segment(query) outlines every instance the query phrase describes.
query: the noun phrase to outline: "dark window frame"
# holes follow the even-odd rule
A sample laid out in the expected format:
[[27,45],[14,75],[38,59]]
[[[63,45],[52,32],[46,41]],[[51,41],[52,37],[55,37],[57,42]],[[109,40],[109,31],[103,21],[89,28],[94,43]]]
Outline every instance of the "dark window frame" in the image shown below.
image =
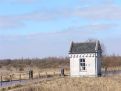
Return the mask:
[[84,62],[86,62],[84,58],[79,60],[80,71],[86,71],[86,63]]

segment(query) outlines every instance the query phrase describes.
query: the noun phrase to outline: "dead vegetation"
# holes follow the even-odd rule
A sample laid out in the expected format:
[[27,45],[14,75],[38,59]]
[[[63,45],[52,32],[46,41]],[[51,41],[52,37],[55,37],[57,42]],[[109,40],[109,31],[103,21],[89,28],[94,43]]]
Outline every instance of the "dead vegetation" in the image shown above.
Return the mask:
[[30,67],[37,67],[41,69],[48,68],[54,68],[65,67],[69,66],[69,59],[68,58],[64,58],[60,57],[61,58],[53,57],[48,57],[50,58],[37,59],[39,58],[33,59],[16,59],[12,60],[10,59],[0,60],[0,68],[3,68],[1,67],[6,66],[8,68],[13,67],[20,70],[21,71],[25,70],[21,68],[25,68],[29,66]]
[[[15,60],[10,59],[0,60],[0,68],[6,67],[6,69],[11,70],[13,69],[11,68],[14,68],[19,71],[25,71],[23,70],[27,67],[36,67],[40,69],[51,68],[58,68],[62,67],[69,68],[69,59],[68,57],[64,58],[60,57],[59,58],[55,57],[47,57],[49,58],[38,59],[40,58],[30,59],[13,59]],[[102,67],[120,67],[121,65],[121,56],[117,56],[114,55],[110,56],[103,56],[102,59]]]
[[[67,58],[58,57],[60,58],[54,57],[48,57],[50,58],[46,58],[40,59],[39,58],[33,59],[16,59],[12,60],[10,59],[0,60],[0,75],[8,75],[15,74],[15,73],[19,75],[20,74],[29,73],[27,72],[31,69],[33,70],[35,74],[42,73],[44,72],[45,75],[45,72],[59,72],[60,68],[62,68],[62,67],[67,71],[69,71],[69,58],[65,57]],[[115,70],[121,70],[121,56],[117,56],[113,55],[114,56],[103,56],[102,61],[102,69],[103,67],[106,71],[114,69]]]
[[14,91],[121,91],[121,85],[120,87],[121,82],[121,78],[120,76],[117,76],[113,77],[108,77],[92,78],[71,78],[65,77],[67,78],[61,78],[49,81],[44,81],[40,83],[31,85],[17,89],[13,90]]
[[[110,76],[112,77],[108,77],[90,78],[72,78],[68,77],[56,79],[54,79],[50,81],[44,81],[39,83],[26,86],[14,87],[15,88],[10,87],[9,90],[14,91],[121,91],[121,85],[120,87],[121,81],[121,76]],[[68,70],[69,72],[69,58],[54,58],[50,57],[52,58],[36,59],[17,59],[11,60],[9,59],[5,60],[1,60],[0,63],[0,73],[9,71],[8,72],[7,75],[13,72],[17,74],[27,72],[28,70],[26,69],[30,68],[34,70],[35,73],[38,77],[38,72],[44,72],[40,75],[45,74],[45,72],[50,72],[52,73],[50,74],[56,74],[52,72],[54,72],[56,71],[56,72],[62,67]],[[121,56],[104,56],[102,59],[102,67],[108,70],[121,70]],[[8,89],[6,90],[6,88],[3,88],[1,91],[8,91]],[[38,70],[36,72],[35,68],[36,69]]]

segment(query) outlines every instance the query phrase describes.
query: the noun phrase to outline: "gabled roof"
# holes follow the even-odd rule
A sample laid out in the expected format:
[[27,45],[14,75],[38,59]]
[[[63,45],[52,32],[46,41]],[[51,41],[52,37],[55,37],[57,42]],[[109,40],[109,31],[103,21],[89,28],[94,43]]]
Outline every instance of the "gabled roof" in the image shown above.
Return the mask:
[[69,53],[71,54],[75,54],[86,53],[94,53],[99,50],[101,51],[101,47],[99,41],[95,42],[88,42],[80,43],[76,43],[72,42]]

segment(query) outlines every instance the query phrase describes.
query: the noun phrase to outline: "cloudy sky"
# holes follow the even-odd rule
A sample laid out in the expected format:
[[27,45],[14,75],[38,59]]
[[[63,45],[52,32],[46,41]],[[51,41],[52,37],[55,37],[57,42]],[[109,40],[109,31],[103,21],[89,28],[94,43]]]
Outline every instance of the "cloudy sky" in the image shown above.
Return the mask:
[[40,57],[38,58],[53,56],[67,56],[69,50],[70,44],[72,41],[77,42],[81,42],[85,41],[89,39],[97,39],[101,41],[105,46],[106,52],[108,54],[116,54],[121,55],[121,4],[121,0],[0,0],[0,58],[29,58],[27,57],[31,58]]

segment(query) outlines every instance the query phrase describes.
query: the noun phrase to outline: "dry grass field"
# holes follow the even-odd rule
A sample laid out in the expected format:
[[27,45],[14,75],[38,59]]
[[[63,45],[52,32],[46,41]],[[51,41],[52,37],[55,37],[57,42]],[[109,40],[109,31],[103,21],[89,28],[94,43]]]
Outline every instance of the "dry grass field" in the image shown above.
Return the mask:
[[[68,76],[64,77],[55,76],[50,80],[45,79],[44,81],[32,82],[30,82],[30,84],[23,85],[17,84],[19,85],[12,86],[5,88],[1,88],[0,91],[121,91],[121,76],[119,75],[111,75],[113,76],[105,77],[88,77],[76,78],[72,78]],[[69,74],[69,61],[66,57],[66,59],[62,58],[47,58],[49,59],[45,59],[27,60],[29,59],[23,60],[6,60],[0,61],[0,76],[8,76],[8,78],[3,78],[3,80],[9,79],[9,75],[15,74],[13,75],[13,79],[19,79],[19,75],[22,74],[22,79],[28,79],[28,73],[30,69],[32,69],[34,73],[34,78],[38,77],[38,74],[45,75],[46,73],[47,72],[50,76],[50,74],[54,75],[55,74],[59,74],[61,66],[62,67],[65,69],[65,74]],[[108,71],[114,71],[121,70],[121,57],[107,57],[103,59],[103,69],[104,71],[106,67]]]
[[45,58],[43,59],[18,59],[12,60],[8,59],[4,60],[0,60],[0,76],[3,76],[3,80],[6,80],[10,78],[10,75],[12,75],[12,79],[14,80],[15,78],[15,80],[20,78],[20,74],[21,74],[21,78],[24,79],[28,79],[29,75],[29,71],[32,70],[33,70],[34,76],[35,78],[38,77],[39,73],[41,75],[46,75],[46,73],[49,74],[59,74],[61,66],[62,67],[64,68],[66,72],[69,71],[69,60],[66,58]]
[[50,81],[45,81],[35,84],[34,84],[27,86],[21,87],[17,89],[11,90],[12,91],[121,91],[121,76],[116,76],[112,77],[103,77],[95,78],[93,77],[89,78],[85,77],[81,78],[72,78],[68,77],[62,78],[56,78]]

